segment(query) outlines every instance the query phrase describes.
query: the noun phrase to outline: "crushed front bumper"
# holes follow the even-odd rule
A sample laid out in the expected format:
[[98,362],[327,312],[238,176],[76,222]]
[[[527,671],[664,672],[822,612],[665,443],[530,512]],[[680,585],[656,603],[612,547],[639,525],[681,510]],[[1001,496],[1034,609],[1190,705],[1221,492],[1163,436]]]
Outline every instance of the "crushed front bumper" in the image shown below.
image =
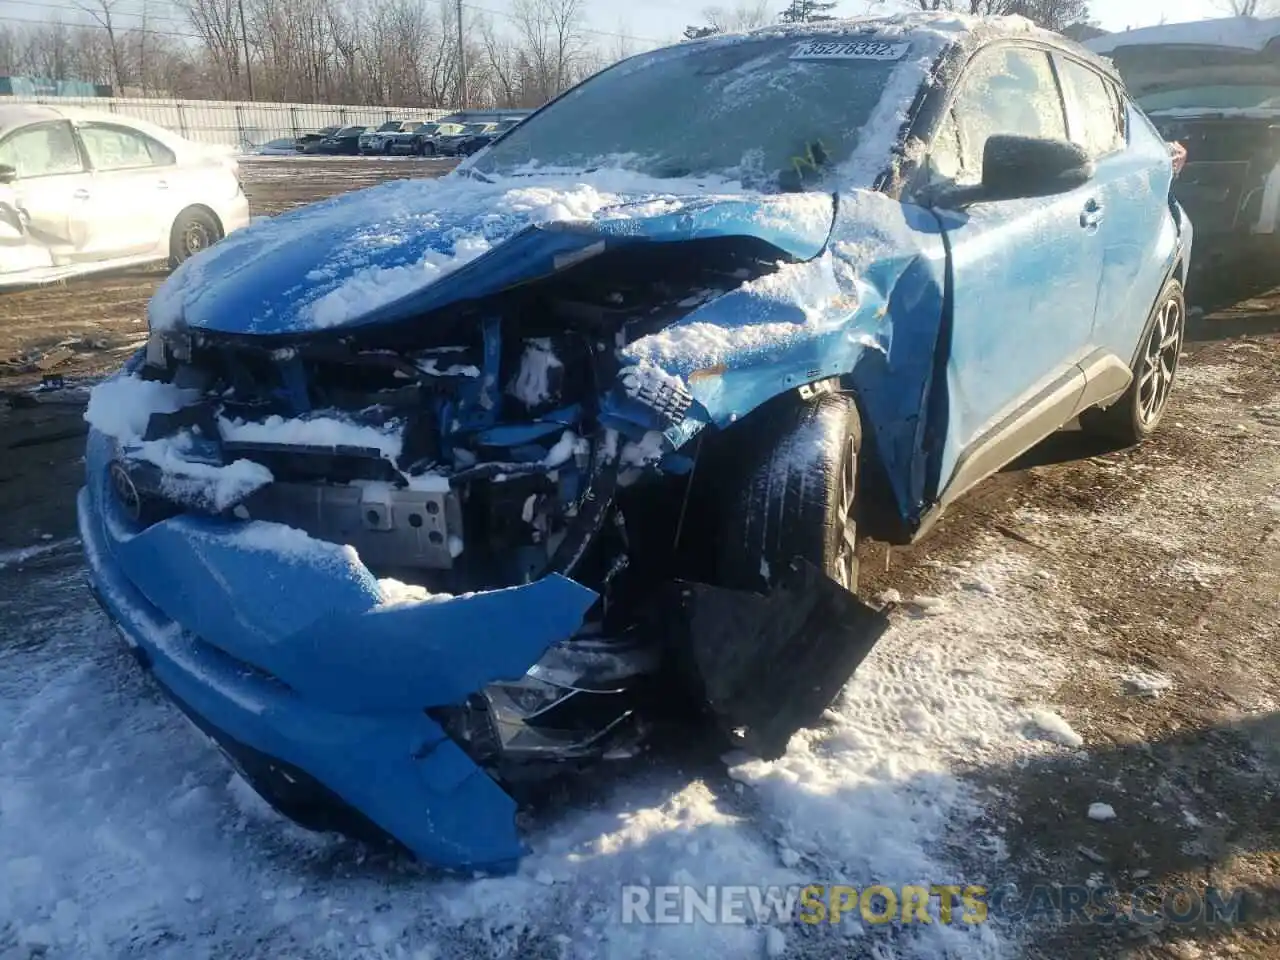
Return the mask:
[[[87,484],[78,497],[79,523],[91,585],[104,609],[159,683],[275,806],[306,825],[388,835],[426,863],[448,868],[508,869],[524,853],[515,826],[516,803],[426,714],[426,708],[455,703],[492,683],[520,679],[554,642],[572,636],[598,595],[565,577],[552,576],[525,586],[424,603],[383,607],[376,580],[351,552],[274,526],[181,515],[143,528],[131,524],[109,485],[113,442],[94,431],[86,449]],[[346,807],[349,817],[330,819],[307,814],[316,799]]]

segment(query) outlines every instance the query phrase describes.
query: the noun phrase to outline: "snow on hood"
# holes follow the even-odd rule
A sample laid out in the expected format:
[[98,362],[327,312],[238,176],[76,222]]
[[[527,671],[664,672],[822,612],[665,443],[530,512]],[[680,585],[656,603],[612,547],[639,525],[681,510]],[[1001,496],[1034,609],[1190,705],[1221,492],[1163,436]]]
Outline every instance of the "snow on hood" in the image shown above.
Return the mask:
[[1248,51],[1261,51],[1280,35],[1280,18],[1259,19],[1248,17],[1228,17],[1182,23],[1168,24],[1126,31],[1092,39],[1083,45],[1098,54],[1108,54],[1127,47],[1148,46],[1208,46],[1238,49]]
[[[589,174],[523,176],[491,181],[460,173],[439,179],[398,181],[337,197],[251,224],[185,264],[160,287],[148,310],[153,330],[185,326],[241,333],[276,334],[324,330],[389,316],[386,308],[406,300],[484,256],[467,285],[459,284],[458,296],[479,296],[503,284],[549,272],[556,260],[547,253],[581,251],[604,237],[677,240],[716,235],[755,235],[797,258],[815,257],[825,244],[835,211],[829,194],[765,194],[719,178],[662,180],[610,168]],[[509,249],[504,258],[498,249],[532,227],[555,234],[535,251]]]

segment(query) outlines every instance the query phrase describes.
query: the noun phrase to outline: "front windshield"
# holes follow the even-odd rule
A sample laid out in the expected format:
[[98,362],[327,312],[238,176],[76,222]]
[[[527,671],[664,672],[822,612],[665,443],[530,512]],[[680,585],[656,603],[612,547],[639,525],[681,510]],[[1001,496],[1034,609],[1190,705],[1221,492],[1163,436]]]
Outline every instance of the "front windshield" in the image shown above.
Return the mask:
[[462,125],[454,123],[446,123],[440,125],[438,129],[438,133],[443,136],[451,136],[461,133],[463,129]]
[[399,131],[401,127],[401,121],[389,121],[379,126],[375,132],[386,132]]
[[[825,40],[771,37],[742,42],[673,48],[605,70],[523,123],[475,162],[478,173],[512,173],[528,166],[581,169],[618,164],[651,176],[668,178],[720,172],[759,185],[778,183],[779,175],[805,164],[818,167],[847,160],[855,150],[898,62],[908,53],[909,43],[881,42],[863,35]],[[915,90],[904,91],[908,102]]]
[[460,132],[466,135],[475,135],[486,132],[491,129],[491,125],[479,123],[465,125]]
[[366,128],[362,126],[352,126],[344,128],[338,132],[336,136],[341,137],[348,137],[356,135],[364,131]]
[[1280,66],[1273,55],[1247,50],[1195,47],[1183,48],[1160,45],[1120,48],[1114,53],[1113,61],[1136,101],[1146,111],[1201,111],[1275,108],[1280,94]]
[[334,126],[328,126],[320,129],[317,133],[322,136],[329,136],[335,134],[339,128]]
[[414,132],[424,134],[430,134],[434,133],[439,129],[439,125],[435,123],[421,123]]

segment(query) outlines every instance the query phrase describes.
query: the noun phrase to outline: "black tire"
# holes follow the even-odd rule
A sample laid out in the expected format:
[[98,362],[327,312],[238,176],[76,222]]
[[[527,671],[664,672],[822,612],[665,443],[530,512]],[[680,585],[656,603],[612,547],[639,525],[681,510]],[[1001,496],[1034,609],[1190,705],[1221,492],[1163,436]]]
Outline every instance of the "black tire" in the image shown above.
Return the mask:
[[790,400],[759,411],[760,422],[744,435],[754,446],[726,495],[717,544],[717,578],[727,587],[759,590],[768,586],[772,571],[799,555],[853,592],[857,590],[856,499],[862,426],[853,400],[842,394],[826,394],[809,401]]
[[169,263],[171,268],[176,268],[187,259],[221,239],[223,235],[221,226],[216,217],[208,210],[197,207],[191,207],[181,212],[175,221],[171,230],[170,256]]
[[1155,431],[1163,418],[1176,375],[1185,334],[1186,306],[1183,288],[1178,279],[1170,279],[1162,290],[1144,327],[1132,364],[1133,380],[1128,390],[1108,408],[1086,410],[1080,417],[1081,428],[1087,432],[1127,446],[1142,442]]

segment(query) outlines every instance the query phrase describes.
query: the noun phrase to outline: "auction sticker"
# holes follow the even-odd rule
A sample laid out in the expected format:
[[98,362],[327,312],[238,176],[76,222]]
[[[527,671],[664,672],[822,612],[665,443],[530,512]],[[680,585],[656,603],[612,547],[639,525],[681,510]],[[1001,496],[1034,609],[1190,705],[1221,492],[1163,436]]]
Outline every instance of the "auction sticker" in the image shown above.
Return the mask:
[[909,42],[891,42],[875,40],[811,40],[800,43],[791,55],[791,59],[823,59],[876,60],[889,61],[902,59],[908,51],[910,46]]

